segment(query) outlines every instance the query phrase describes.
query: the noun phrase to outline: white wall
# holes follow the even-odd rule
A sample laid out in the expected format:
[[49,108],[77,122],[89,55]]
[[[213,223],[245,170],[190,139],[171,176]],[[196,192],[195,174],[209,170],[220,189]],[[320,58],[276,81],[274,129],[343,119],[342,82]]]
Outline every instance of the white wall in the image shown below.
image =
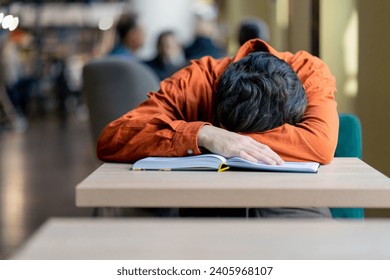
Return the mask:
[[193,25],[194,21],[192,11],[193,0],[133,0],[132,5],[135,11],[139,13],[141,22],[144,27],[146,35],[146,41],[144,46],[137,54],[143,58],[150,58],[154,53],[156,40],[159,33],[164,30],[171,29],[178,35],[179,39],[182,43],[188,43],[191,41],[193,33]]

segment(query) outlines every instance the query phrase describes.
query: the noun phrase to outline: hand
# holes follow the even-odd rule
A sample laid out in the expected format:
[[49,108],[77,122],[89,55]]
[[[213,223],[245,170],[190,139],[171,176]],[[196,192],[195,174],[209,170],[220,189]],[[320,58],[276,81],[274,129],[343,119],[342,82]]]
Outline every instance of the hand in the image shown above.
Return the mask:
[[219,154],[227,158],[237,156],[253,162],[257,162],[259,161],[263,163],[273,165],[285,163],[279,156],[266,145],[260,143],[248,136],[246,136],[220,128],[209,125],[205,125],[199,130],[198,137],[198,145],[205,148],[213,153]]

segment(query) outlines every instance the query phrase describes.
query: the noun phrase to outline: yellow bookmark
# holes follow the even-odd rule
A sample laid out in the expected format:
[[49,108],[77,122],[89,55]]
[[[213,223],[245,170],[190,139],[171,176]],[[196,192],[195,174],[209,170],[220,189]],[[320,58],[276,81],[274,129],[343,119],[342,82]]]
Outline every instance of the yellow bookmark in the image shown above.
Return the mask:
[[225,165],[227,164],[221,163],[218,169],[218,172],[222,172],[229,169],[229,166]]

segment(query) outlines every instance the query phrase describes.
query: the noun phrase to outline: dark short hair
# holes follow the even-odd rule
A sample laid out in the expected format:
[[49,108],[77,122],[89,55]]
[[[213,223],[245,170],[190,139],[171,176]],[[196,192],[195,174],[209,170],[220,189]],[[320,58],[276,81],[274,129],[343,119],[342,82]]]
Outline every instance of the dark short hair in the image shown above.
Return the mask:
[[217,85],[216,102],[216,121],[222,126],[230,131],[241,132],[260,132],[272,129],[286,123],[295,124],[301,120],[305,111],[307,102],[305,92],[301,82],[296,74],[286,62],[267,52],[254,52],[240,60],[229,65],[221,76]]
[[120,40],[123,41],[129,32],[137,27],[138,23],[138,18],[137,14],[133,13],[125,13],[120,16],[116,24],[116,30]]

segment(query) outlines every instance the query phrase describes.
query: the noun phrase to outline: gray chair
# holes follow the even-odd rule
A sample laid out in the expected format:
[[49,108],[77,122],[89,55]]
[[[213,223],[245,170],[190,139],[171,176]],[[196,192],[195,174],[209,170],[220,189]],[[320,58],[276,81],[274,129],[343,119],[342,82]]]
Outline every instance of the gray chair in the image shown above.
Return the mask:
[[[151,91],[155,91],[159,89],[159,80],[155,73],[145,65],[138,62],[126,60],[124,58],[111,56],[94,59],[88,62],[83,69],[83,94],[86,99],[86,103],[88,107],[89,113],[90,124],[94,143],[96,144],[99,136],[106,125],[134,108],[147,99],[147,93]],[[93,216],[159,216],[170,215],[170,209],[122,208],[94,208]]]
[[122,58],[113,56],[111,57],[103,57],[91,60],[83,67],[83,94],[85,97],[89,112],[90,123],[94,142],[96,143],[99,136],[103,129],[107,124],[121,116],[135,107],[147,99],[147,92],[158,90],[159,86],[159,80],[152,70],[145,65],[138,62],[126,60]]

